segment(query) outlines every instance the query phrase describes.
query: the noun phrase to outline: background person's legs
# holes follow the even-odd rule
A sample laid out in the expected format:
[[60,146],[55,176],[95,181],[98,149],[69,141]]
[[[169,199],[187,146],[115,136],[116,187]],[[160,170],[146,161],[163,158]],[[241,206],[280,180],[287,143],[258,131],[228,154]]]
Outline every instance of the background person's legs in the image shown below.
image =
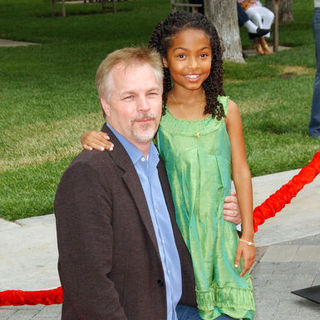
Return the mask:
[[316,63],[316,73],[314,85],[313,100],[312,99],[311,119],[309,125],[309,132],[310,136],[315,137],[320,137],[320,8],[315,8],[314,16],[313,21],[313,29],[315,45]]
[[262,36],[263,36],[268,33],[269,29],[266,30],[258,28],[258,25],[254,24],[249,18],[245,11],[237,1],[237,7],[238,23],[239,27],[245,26],[248,31],[249,37],[249,38],[253,40],[254,39],[259,38]]
[[[274,19],[274,15],[273,12],[268,9],[264,7],[255,6],[247,9],[246,12],[248,16],[253,22],[255,24],[261,29],[268,29],[270,30]],[[270,37],[270,34],[267,34],[266,37]]]

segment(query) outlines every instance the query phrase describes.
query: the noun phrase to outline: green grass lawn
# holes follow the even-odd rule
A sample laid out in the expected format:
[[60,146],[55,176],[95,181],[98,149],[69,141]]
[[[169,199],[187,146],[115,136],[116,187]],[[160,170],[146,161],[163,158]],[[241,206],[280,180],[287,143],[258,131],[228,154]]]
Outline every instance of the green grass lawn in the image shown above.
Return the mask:
[[[67,6],[67,17],[51,17],[49,0],[1,0],[0,5],[0,38],[33,42],[41,45],[26,47],[0,48],[0,217],[11,220],[32,216],[52,213],[55,190],[63,172],[71,160],[81,149],[79,139],[82,132],[88,129],[99,129],[103,122],[94,84],[94,77],[98,65],[107,54],[117,48],[146,43],[155,25],[170,12],[169,0],[138,0],[119,2],[117,15],[110,11],[103,15],[99,4],[89,5],[80,4]],[[249,163],[253,176],[298,168],[307,164],[319,147],[319,142],[308,137],[307,128],[309,119],[315,69],[315,63],[312,30],[313,2],[306,0],[294,1],[295,24],[280,25],[280,44],[292,48],[272,55],[248,58],[246,64],[225,63],[225,92],[239,105],[242,115]],[[240,31],[244,47],[251,46],[244,29]]]

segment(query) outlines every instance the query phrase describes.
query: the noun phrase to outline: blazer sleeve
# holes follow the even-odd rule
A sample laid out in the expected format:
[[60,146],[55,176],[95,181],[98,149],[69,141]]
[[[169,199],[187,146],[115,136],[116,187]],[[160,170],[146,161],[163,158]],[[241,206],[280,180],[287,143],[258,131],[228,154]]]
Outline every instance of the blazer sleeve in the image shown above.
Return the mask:
[[66,301],[70,302],[78,319],[107,319],[122,320],[127,319],[119,300],[119,296],[114,284],[108,276],[112,269],[113,232],[112,227],[112,198],[107,184],[102,182],[98,172],[87,163],[80,162],[70,166],[63,176],[57,190],[55,201],[55,210],[59,256],[59,273]]

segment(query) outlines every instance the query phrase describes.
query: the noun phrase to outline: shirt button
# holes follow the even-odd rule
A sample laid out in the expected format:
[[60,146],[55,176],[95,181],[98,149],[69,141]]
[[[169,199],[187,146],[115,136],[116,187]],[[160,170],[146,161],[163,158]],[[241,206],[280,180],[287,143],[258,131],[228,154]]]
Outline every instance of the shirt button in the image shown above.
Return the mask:
[[144,162],[145,160],[144,156],[143,158],[142,156],[141,161]]
[[163,245],[165,242],[163,239],[162,241]]
[[157,279],[157,283],[159,287],[163,287],[164,283],[160,278],[158,281]]

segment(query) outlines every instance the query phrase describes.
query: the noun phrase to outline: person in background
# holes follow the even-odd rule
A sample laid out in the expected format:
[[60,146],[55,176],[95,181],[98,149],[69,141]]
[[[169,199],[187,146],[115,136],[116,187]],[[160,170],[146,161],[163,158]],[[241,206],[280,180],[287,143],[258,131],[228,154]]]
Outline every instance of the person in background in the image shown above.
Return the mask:
[[198,4],[202,6],[198,7],[191,8],[190,12],[197,12],[203,14],[204,14],[204,1],[202,0],[189,0],[189,3],[192,4]]
[[316,71],[313,96],[311,112],[311,117],[309,125],[309,135],[314,138],[320,138],[320,0],[314,0],[314,6],[313,29],[314,39],[315,45],[316,67]]
[[254,40],[262,37],[270,32],[270,29],[261,29],[254,23],[249,19],[249,17],[238,1],[237,2],[237,7],[238,23],[239,27],[240,27],[244,26],[248,31],[249,39]]
[[[255,42],[255,47],[258,53],[261,54],[265,54],[264,49],[263,51],[262,46],[260,43],[260,38],[264,36],[270,32],[270,27],[269,29],[265,29],[261,28],[256,24],[252,21],[251,21],[249,17],[238,1],[236,0],[237,4],[237,9],[238,23],[239,27],[240,27],[244,26],[248,31],[249,38]],[[190,5],[191,4],[199,4],[202,6],[200,7],[195,7],[190,9],[190,12],[196,12],[204,14],[205,12],[204,5],[204,1],[202,0],[189,0]],[[245,58],[245,54],[243,53],[243,54]],[[267,51],[268,55],[269,51]]]
[[[274,19],[274,13],[270,10],[262,5],[259,0],[237,0],[242,7],[245,11],[251,21],[261,29],[270,30]],[[258,54],[273,54],[269,47],[264,37],[270,37],[270,33],[267,33],[266,35],[259,38],[255,39],[254,46]]]

